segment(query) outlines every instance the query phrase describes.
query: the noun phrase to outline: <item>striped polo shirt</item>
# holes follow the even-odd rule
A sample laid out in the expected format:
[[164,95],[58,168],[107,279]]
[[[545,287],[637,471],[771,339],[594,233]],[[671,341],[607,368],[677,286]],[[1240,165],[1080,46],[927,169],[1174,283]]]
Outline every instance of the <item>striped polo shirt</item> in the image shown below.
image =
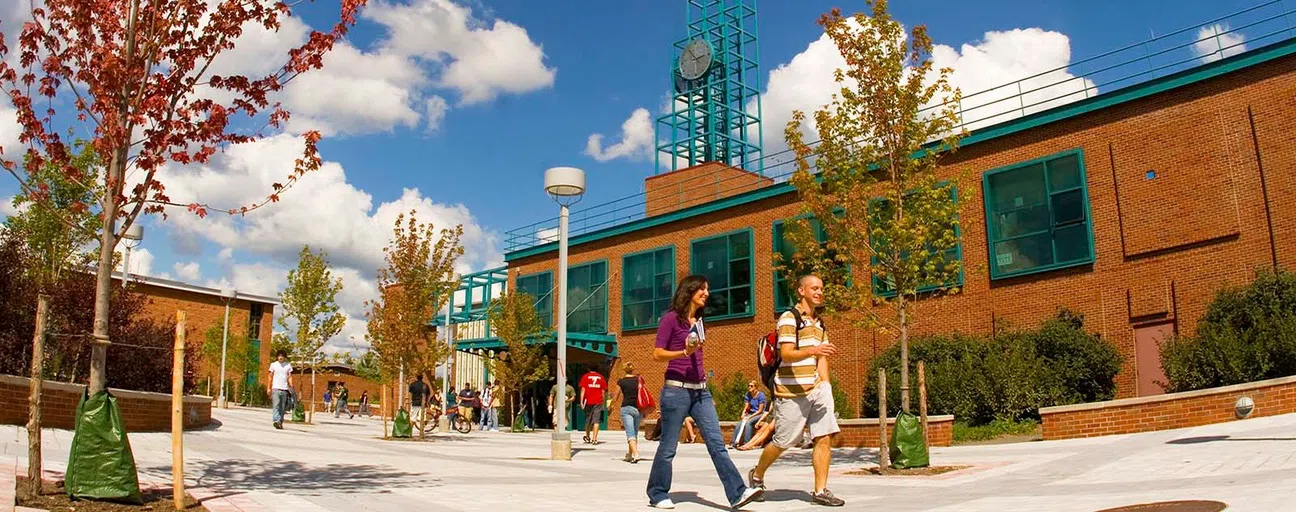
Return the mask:
[[[817,371],[817,357],[813,356],[796,362],[783,361],[774,378],[774,395],[778,398],[794,398],[808,395],[820,381]],[[796,348],[813,347],[827,341],[822,322],[817,318],[810,320],[803,316],[805,322],[798,335],[796,327],[796,316],[789,311],[782,314],[777,322],[778,341],[780,346],[785,343],[799,343]]]

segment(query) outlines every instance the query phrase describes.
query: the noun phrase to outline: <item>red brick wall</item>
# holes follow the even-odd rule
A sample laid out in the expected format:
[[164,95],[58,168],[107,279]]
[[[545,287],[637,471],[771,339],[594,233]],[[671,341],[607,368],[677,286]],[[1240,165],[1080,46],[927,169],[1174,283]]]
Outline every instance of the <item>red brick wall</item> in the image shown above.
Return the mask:
[[739,168],[733,167],[717,162],[708,162],[691,167],[649,177],[645,181],[645,212],[648,217],[663,214],[750,191],[775,183],[772,179]]
[[[839,420],[841,432],[833,438],[833,446],[839,448],[875,448],[879,446],[878,420],[874,418]],[[929,417],[928,430],[928,446],[951,446],[953,439],[953,415]],[[721,428],[726,444],[731,442],[736,422],[721,422]],[[639,431],[643,432],[656,423],[656,419],[644,421]],[[888,418],[887,434],[889,439],[894,428],[894,418]],[[681,430],[680,442],[686,441],[686,434]]]
[[[115,396],[128,432],[169,432],[171,428],[171,395],[114,389],[109,390]],[[42,424],[44,428],[74,429],[76,408],[84,392],[84,386],[52,381],[44,381],[42,397]],[[0,424],[25,425],[28,420],[29,379],[7,375],[0,375]],[[186,430],[207,427],[211,421],[211,398],[202,396],[185,396],[184,401],[184,421]]]
[[1245,384],[1155,396],[1041,409],[1043,438],[1047,440],[1075,438],[1154,431],[1190,427],[1235,420],[1235,403],[1239,397],[1248,396],[1256,403],[1252,417],[1270,416],[1296,412],[1296,376]]
[[[1152,96],[965,147],[945,160],[941,172],[958,183],[963,193],[961,211],[965,285],[962,295],[917,303],[914,334],[958,331],[987,334],[997,325],[1034,326],[1065,306],[1086,316],[1086,328],[1117,346],[1126,359],[1117,380],[1118,397],[1134,396],[1138,379],[1133,327],[1140,321],[1174,321],[1179,334],[1190,334],[1217,289],[1250,282],[1255,268],[1273,265],[1273,253],[1290,268],[1296,268],[1296,147],[1289,140],[1296,127],[1296,57],[1289,56]],[[654,390],[661,388],[664,365],[650,358],[655,333],[651,330],[621,332],[622,255],[663,246],[675,246],[677,280],[690,272],[690,241],[705,236],[751,228],[754,247],[754,317],[709,322],[706,364],[716,381],[738,371],[750,378],[755,373],[753,340],[774,327],[772,223],[800,213],[794,193],[571,247],[570,265],[605,259],[609,262],[608,323],[618,336],[620,358],[634,363]],[[1008,279],[990,280],[982,181],[983,172],[1077,148],[1082,149],[1090,203],[1096,259],[1091,265]],[[829,332],[841,349],[832,360],[832,371],[849,397],[861,397],[869,361],[895,341],[893,334],[853,329],[836,321]],[[510,278],[556,268],[556,251],[509,262]],[[1137,180],[1153,169],[1158,177],[1147,184]],[[868,282],[867,269],[859,268],[856,282]],[[1274,236],[1271,243],[1268,226],[1272,220]]]

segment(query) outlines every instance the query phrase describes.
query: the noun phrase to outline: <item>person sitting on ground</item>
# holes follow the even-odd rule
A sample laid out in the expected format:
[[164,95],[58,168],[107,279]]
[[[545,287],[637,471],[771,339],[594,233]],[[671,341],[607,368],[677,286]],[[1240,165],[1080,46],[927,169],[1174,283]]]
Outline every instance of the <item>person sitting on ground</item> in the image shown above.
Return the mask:
[[753,434],[747,442],[736,448],[738,451],[745,451],[763,448],[772,438],[775,428],[775,419],[771,414],[765,413],[759,420],[753,429]]
[[698,435],[696,425],[692,417],[686,417],[682,427],[687,436],[687,443],[697,443]]

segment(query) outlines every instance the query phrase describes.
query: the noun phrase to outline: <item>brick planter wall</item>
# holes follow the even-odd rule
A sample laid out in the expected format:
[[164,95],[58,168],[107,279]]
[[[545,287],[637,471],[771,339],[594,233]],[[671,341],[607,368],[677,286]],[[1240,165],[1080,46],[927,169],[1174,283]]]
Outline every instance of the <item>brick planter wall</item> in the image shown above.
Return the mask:
[[1243,384],[1178,393],[1065,406],[1041,408],[1043,439],[1051,440],[1144,432],[1198,426],[1235,420],[1234,405],[1239,397],[1250,396],[1256,407],[1251,417],[1270,416],[1296,412],[1296,376]]
[[[116,389],[110,389],[110,393],[116,398],[127,432],[169,432],[171,428],[171,394],[164,394]],[[75,411],[86,386],[46,380],[43,385],[42,400],[42,424],[44,428],[70,429],[74,428]],[[28,419],[29,379],[10,375],[0,375],[0,424],[26,425]],[[203,396],[185,396],[184,401],[184,421],[186,430],[207,427],[211,422],[211,408],[212,398]]]
[[[847,419],[838,421],[841,431],[833,440],[833,446],[840,448],[876,448],[878,444],[878,421],[875,417],[868,419]],[[928,446],[952,446],[954,417],[950,415],[928,416]],[[721,427],[726,444],[731,442],[736,422],[722,420]],[[654,419],[644,421],[640,429],[641,435],[658,421]],[[894,418],[888,418],[888,437],[894,427]],[[681,432],[681,442],[685,442],[685,433]]]

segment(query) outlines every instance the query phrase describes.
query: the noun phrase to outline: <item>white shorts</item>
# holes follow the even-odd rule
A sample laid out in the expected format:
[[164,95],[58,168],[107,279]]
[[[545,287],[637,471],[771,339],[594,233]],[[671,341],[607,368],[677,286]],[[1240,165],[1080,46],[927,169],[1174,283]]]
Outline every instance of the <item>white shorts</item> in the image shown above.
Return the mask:
[[798,445],[798,441],[808,424],[812,440],[841,432],[836,417],[831,385],[823,381],[806,396],[793,398],[776,398],[773,407],[775,418],[775,432],[772,442],[780,448],[787,449]]

